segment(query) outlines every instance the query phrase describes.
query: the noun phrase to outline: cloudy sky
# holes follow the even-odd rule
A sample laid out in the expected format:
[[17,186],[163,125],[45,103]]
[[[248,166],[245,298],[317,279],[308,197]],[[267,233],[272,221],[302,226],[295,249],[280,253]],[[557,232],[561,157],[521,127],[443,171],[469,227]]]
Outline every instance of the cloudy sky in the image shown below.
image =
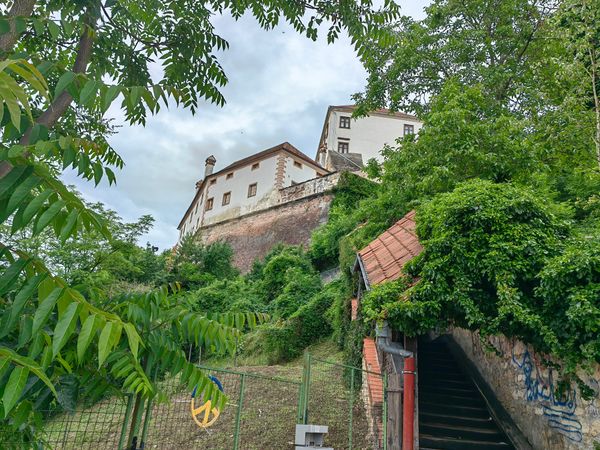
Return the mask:
[[[202,177],[205,158],[212,154],[217,158],[216,170],[236,160],[285,141],[289,142],[310,156],[314,157],[327,105],[351,103],[351,94],[361,91],[365,83],[365,73],[348,40],[342,39],[328,46],[324,38],[313,42],[297,34],[287,25],[268,32],[261,30],[249,16],[236,22],[228,17],[218,17],[214,22],[217,30],[230,44],[230,49],[221,55],[221,62],[230,81],[223,91],[228,103],[222,108],[206,105],[194,115],[182,108],[161,109],[158,115],[149,119],[145,127],[124,125],[109,141],[125,160],[126,167],[117,174],[117,184],[110,187],[104,182],[96,188],[70,174],[65,174],[65,181],[76,186],[88,201],[102,201],[127,221],[133,221],[145,214],[151,214],[156,220],[153,230],[141,239],[142,246],[147,240],[163,249],[171,247],[176,241],[178,223],[193,197],[195,182]],[[403,13],[421,19],[426,0],[401,0]],[[108,110],[118,123],[122,123],[119,110]]]

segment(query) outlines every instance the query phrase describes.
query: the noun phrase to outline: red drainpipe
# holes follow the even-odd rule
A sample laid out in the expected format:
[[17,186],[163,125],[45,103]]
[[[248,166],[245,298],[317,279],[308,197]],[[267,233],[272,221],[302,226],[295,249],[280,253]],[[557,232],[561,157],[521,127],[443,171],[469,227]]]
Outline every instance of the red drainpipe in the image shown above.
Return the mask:
[[404,359],[404,372],[403,376],[404,380],[403,407],[403,435],[402,450],[413,450],[414,446],[414,421],[415,399],[415,357],[409,357]]

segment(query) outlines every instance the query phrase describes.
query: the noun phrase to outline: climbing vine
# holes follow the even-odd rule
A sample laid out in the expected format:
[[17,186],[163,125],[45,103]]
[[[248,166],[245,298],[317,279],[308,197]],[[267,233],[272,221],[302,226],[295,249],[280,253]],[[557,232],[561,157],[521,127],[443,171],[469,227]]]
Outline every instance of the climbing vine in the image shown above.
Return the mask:
[[433,329],[443,329],[451,325],[479,331],[482,337],[499,334],[524,341],[561,364],[563,374],[575,376],[576,368],[600,360],[600,238],[589,227],[584,234],[572,226],[567,214],[559,205],[545,199],[531,189],[510,184],[476,180],[459,185],[454,191],[436,196],[417,211],[417,231],[425,250],[405,267],[408,277],[376,287],[365,296],[363,308],[366,317],[371,320],[386,319],[409,336],[415,336]]

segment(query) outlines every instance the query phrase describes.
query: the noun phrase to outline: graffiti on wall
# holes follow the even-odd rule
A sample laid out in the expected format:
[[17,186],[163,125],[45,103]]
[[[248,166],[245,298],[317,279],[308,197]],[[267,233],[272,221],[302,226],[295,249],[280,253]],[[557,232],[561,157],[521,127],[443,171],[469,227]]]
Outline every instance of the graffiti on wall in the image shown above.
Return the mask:
[[559,396],[554,382],[552,369],[545,369],[535,361],[527,349],[517,355],[513,347],[512,358],[513,362],[522,372],[527,401],[539,403],[543,411],[543,415],[547,418],[549,426],[572,441],[577,442],[582,442],[582,425],[576,414],[577,400],[577,393],[574,388]]

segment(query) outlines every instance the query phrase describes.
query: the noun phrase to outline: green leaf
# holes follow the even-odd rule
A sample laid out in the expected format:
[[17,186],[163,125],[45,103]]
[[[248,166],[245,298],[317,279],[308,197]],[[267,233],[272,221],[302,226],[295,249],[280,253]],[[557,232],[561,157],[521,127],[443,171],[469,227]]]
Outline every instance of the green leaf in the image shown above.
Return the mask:
[[8,322],[5,329],[0,332],[0,336],[4,336],[10,332],[19,319],[21,311],[26,303],[32,296],[41,281],[45,278],[46,274],[38,274],[29,279],[16,295],[11,308]]
[[96,186],[99,184],[103,175],[103,167],[101,163],[97,162],[93,164],[94,181]]
[[55,327],[52,346],[54,358],[58,354],[67,341],[73,333],[76,325],[80,304],[76,302],[72,302],[66,309]]
[[41,300],[39,305],[34,315],[33,321],[32,332],[33,335],[37,334],[41,328],[46,322],[55,306],[58,299],[63,293],[64,289],[60,287],[56,287],[48,296]]
[[33,18],[32,21],[35,34],[39,36],[43,34],[45,31],[44,25],[43,24],[41,20]]
[[121,89],[120,86],[113,85],[108,88],[104,96],[103,103],[103,108],[104,112],[106,112],[114,100],[119,94]]
[[96,80],[88,80],[81,91],[80,96],[80,103],[86,106],[91,99],[92,99],[98,88],[99,84]]
[[3,396],[2,398],[4,410],[4,418],[6,418],[20,397],[26,383],[29,373],[29,369],[23,366],[14,368],[5,387]]
[[86,319],[81,328],[78,339],[77,346],[77,353],[78,361],[81,362],[84,360],[85,353],[91,342],[94,336],[96,327],[96,315],[90,314]]
[[114,173],[110,168],[106,167],[105,168],[106,175],[110,185],[114,184],[116,180],[116,178]]
[[33,188],[37,187],[41,183],[41,179],[36,176],[31,176],[25,180],[16,188],[14,192],[11,196],[6,209],[5,213],[11,214],[12,212],[18,208],[30,193]]
[[46,189],[41,193],[36,196],[27,206],[23,214],[22,219],[25,224],[29,222],[40,210],[46,201],[54,191],[50,189]]
[[23,180],[30,176],[33,171],[33,167],[29,166],[17,166],[12,169],[7,175],[0,179],[0,198],[5,197],[18,182]]
[[0,296],[12,288],[14,283],[21,272],[31,260],[23,258],[20,258],[9,267],[4,272],[0,278]]
[[72,83],[75,78],[76,74],[74,72],[68,71],[67,71],[60,77],[58,81],[55,90],[55,94],[54,92],[55,97],[59,96],[69,85],[71,83]]
[[79,216],[79,212],[76,208],[72,209],[67,218],[66,222],[61,231],[59,238],[63,244],[73,232],[77,223],[77,219]]
[[40,217],[37,221],[33,230],[34,234],[39,234],[39,232],[45,228],[50,222],[60,211],[66,204],[66,202],[62,200],[58,200],[51,205]]
[[10,360],[14,363],[27,368],[31,372],[47,385],[52,392],[55,396],[57,395],[56,391],[52,383],[41,368],[35,361],[30,358],[22,356],[18,354],[12,350],[8,348],[0,346],[0,358],[6,358]]
[[8,20],[4,19],[0,19],[0,34],[5,34],[9,32],[10,32],[10,26]]
[[69,37],[73,33],[74,27],[73,23],[66,20],[61,20],[61,24],[66,36]]
[[63,169],[70,165],[74,162],[76,156],[76,152],[72,145],[68,145],[64,150],[63,159]]
[[139,334],[137,332],[133,324],[129,323],[125,323],[124,328],[128,338],[129,346],[133,356],[137,359],[140,340]]
[[61,29],[59,25],[50,20],[48,20],[47,25],[48,29],[53,40],[57,40],[60,36]]
[[108,322],[103,328],[99,338],[98,345],[98,367],[101,367],[104,362],[112,349],[111,344],[111,336],[113,328],[115,324],[112,322]]

